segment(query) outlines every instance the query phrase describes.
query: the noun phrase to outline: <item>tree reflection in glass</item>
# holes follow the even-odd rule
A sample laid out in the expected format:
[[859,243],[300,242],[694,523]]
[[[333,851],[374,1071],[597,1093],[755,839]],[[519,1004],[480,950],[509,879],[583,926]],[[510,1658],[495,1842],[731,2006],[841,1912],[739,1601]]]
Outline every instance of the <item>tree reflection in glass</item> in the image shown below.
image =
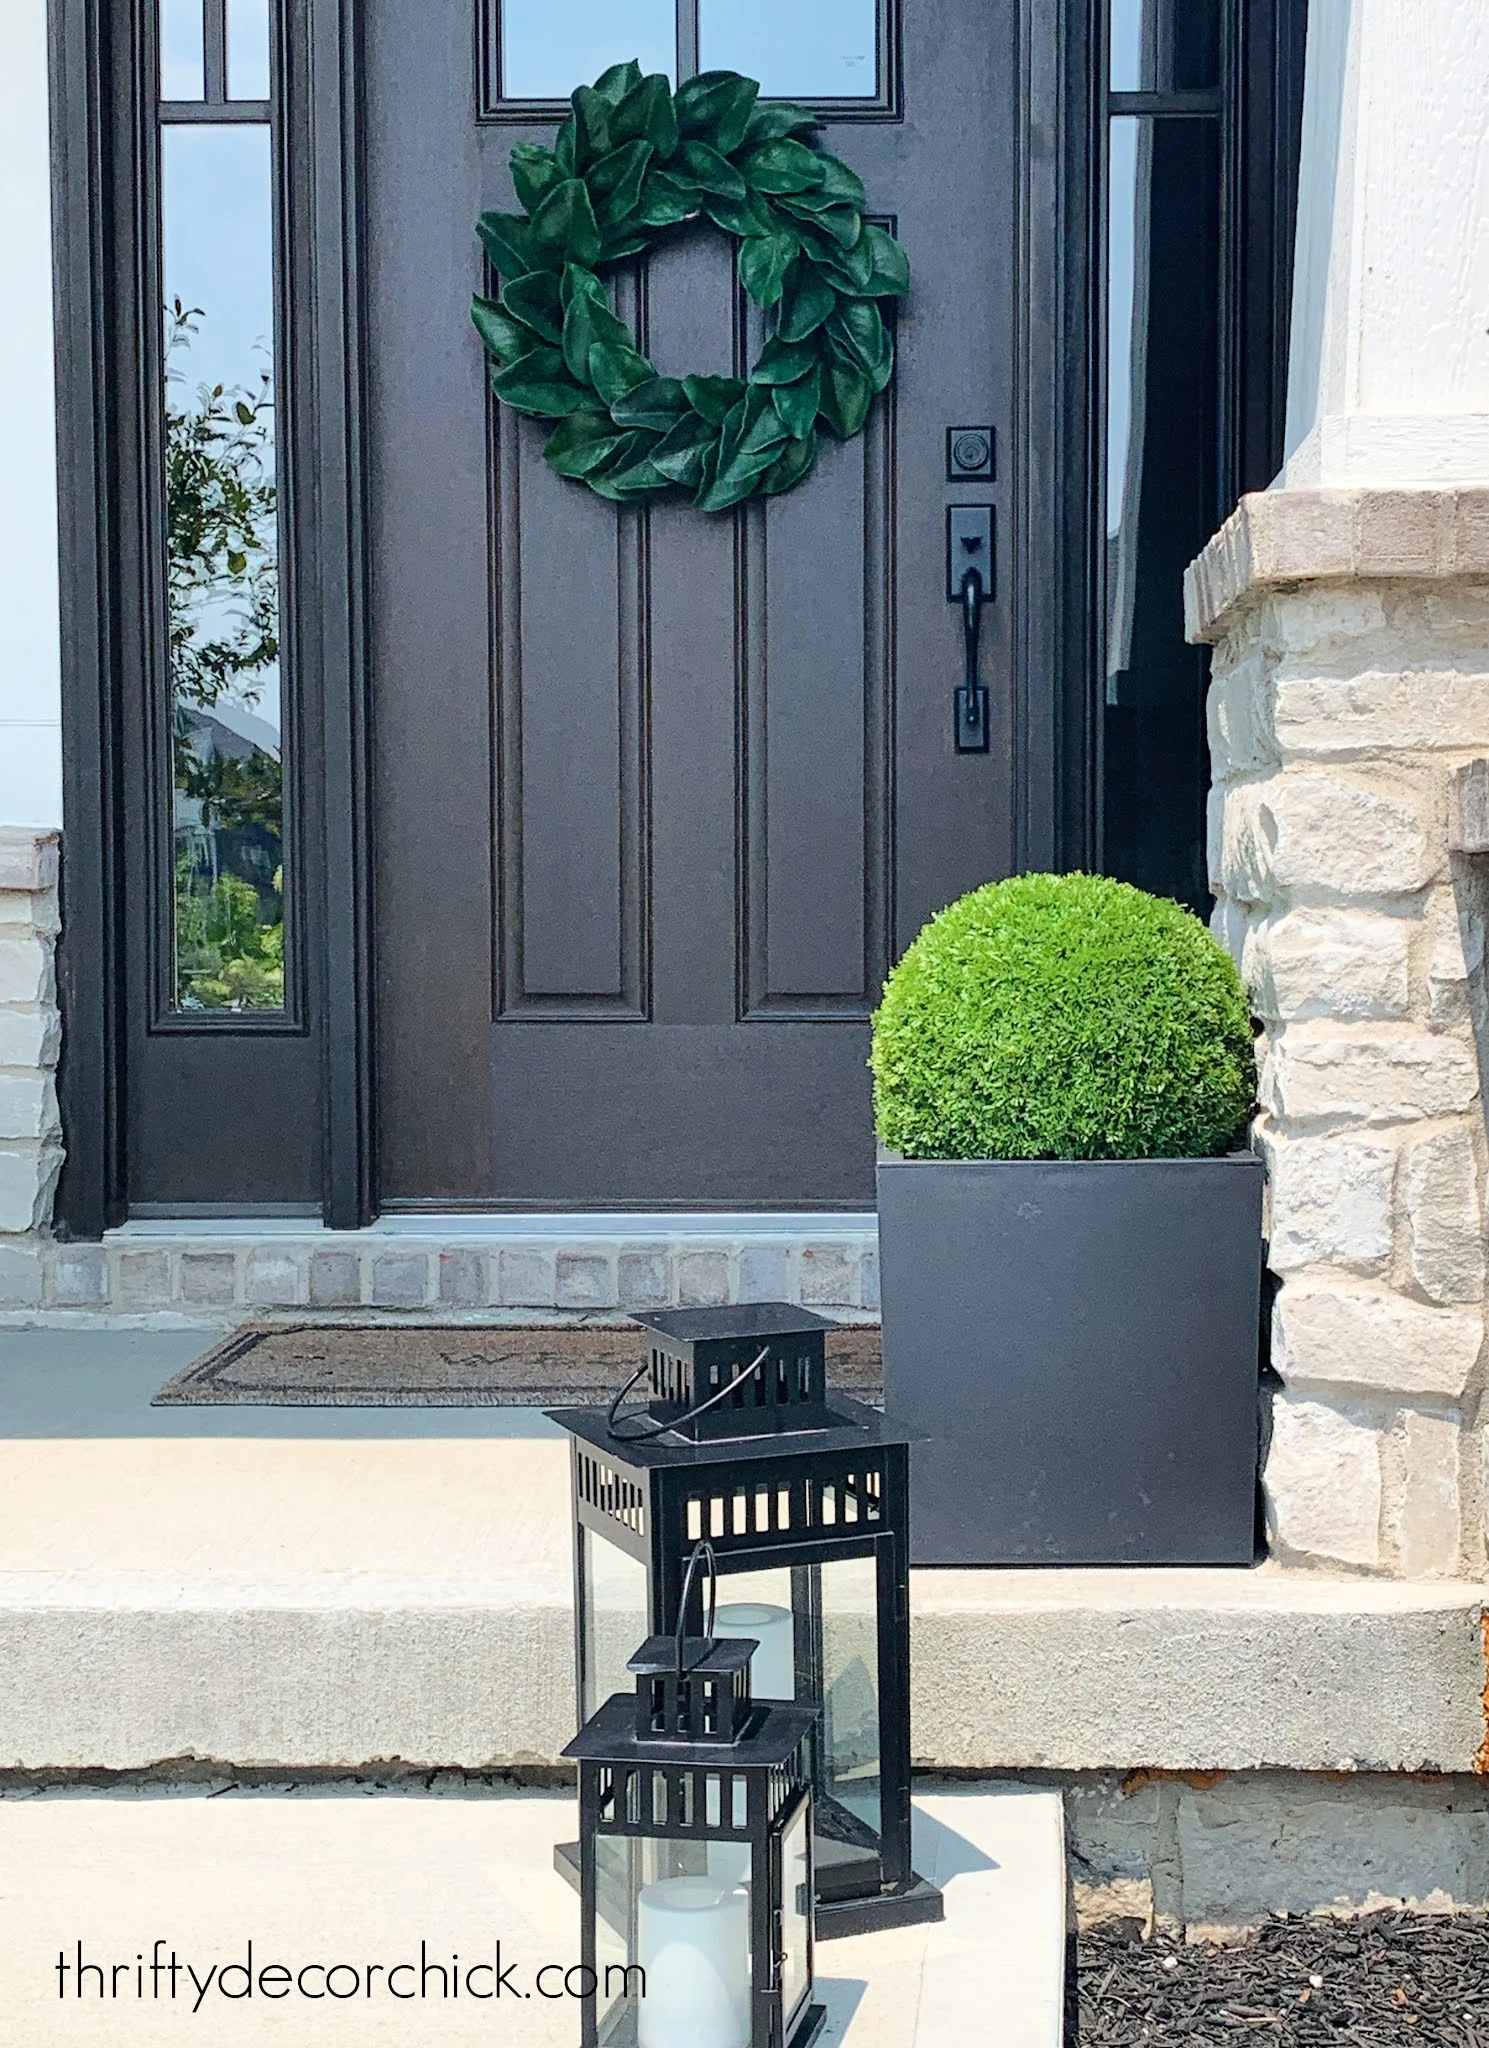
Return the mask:
[[[239,130],[231,143],[180,127],[168,133],[164,433],[167,627],[173,784],[174,1006],[183,1011],[271,1011],[284,1009],[284,818],[281,732],[279,563],[271,288],[257,291],[251,254],[231,282],[195,258],[206,237],[197,224],[227,183],[241,205],[259,195],[262,129]],[[213,144],[210,179],[171,178],[175,152],[202,151],[191,172],[210,168],[202,159]],[[214,285],[222,308],[214,323]],[[175,281],[201,292],[186,297]]]

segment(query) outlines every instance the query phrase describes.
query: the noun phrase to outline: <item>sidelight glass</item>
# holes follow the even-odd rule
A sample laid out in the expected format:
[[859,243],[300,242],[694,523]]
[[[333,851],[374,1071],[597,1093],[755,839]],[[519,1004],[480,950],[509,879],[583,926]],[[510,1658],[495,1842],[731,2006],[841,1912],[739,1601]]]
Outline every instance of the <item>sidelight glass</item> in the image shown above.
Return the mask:
[[592,81],[613,64],[636,59],[644,74],[660,73],[675,78],[677,37],[675,0],[570,0],[560,9],[550,0],[500,0],[501,96],[507,99],[566,100],[578,83]]
[[158,29],[161,99],[175,102],[201,102],[205,93],[205,57],[203,0],[160,0]]
[[1221,43],[1220,0],[1111,0],[1109,17],[1110,87],[1112,91],[1191,91],[1212,88],[1220,83]]
[[1209,539],[1220,518],[1216,421],[1220,415],[1220,128],[1216,119],[1122,117],[1110,122],[1107,271],[1106,624],[1106,721],[1105,846],[1109,873],[1208,911],[1203,855],[1205,657],[1184,639],[1183,570]]
[[878,91],[878,25],[876,0],[763,0],[698,0],[699,61],[701,70],[732,69],[759,80],[764,97],[801,99],[874,98]]
[[167,124],[161,131],[165,583],[172,797],[173,1007],[182,1011],[275,1011],[284,1009],[284,814],[274,302],[273,200],[270,129],[266,123]]
[[236,101],[268,101],[271,89],[269,0],[226,0],[226,92],[228,99]]

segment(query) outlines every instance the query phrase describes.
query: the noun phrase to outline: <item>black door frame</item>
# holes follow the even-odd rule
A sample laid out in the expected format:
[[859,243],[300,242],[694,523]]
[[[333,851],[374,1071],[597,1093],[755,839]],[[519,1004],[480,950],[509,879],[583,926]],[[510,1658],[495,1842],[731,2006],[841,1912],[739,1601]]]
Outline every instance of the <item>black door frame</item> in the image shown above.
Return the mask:
[[[122,1122],[122,843],[128,801],[120,768],[125,592],[140,585],[142,319],[139,178],[145,110],[137,0],[51,0],[65,821],[59,973],[64,1030],[60,1088],[67,1155],[56,1206],[59,1234],[92,1239],[125,1217],[128,1139]],[[294,561],[306,956],[310,1018],[320,1052],[323,1219],[334,1229],[365,1225],[377,1211],[367,552],[362,490],[365,420],[358,0],[278,0],[286,62],[284,135],[294,164],[284,322],[296,375]],[[1010,433],[1018,557],[1024,564],[1015,724],[1015,860],[1026,870],[1100,865],[1099,559],[1093,511],[1104,448],[1100,365],[1106,102],[1104,0],[1018,0],[1021,54],[1019,267],[1021,416]],[[1230,370],[1223,469],[1232,489],[1264,485],[1277,458],[1285,367],[1295,145],[1285,112],[1296,103],[1305,0],[1228,0],[1246,35],[1229,37],[1226,357]],[[1056,376],[1029,374],[1053,359]]]
[[[142,166],[153,106],[137,0],[52,0],[50,23],[62,622],[64,836],[59,984],[65,1027],[59,1084],[67,1152],[56,1208],[59,1235],[94,1239],[126,1215],[128,1162],[124,1112],[124,838],[131,798],[121,767],[131,620],[144,615],[148,572],[140,546],[148,484],[143,335],[153,311],[154,240],[144,223]],[[328,1226],[356,1228],[375,1214],[375,1122],[372,1089],[370,786],[365,630],[367,571],[361,480],[365,404],[360,343],[360,152],[357,121],[356,7],[347,0],[276,0],[285,61],[280,149],[297,171],[285,184],[283,330],[295,399],[289,469],[297,479],[290,526],[297,733],[305,1010],[320,1069],[322,1212]]]

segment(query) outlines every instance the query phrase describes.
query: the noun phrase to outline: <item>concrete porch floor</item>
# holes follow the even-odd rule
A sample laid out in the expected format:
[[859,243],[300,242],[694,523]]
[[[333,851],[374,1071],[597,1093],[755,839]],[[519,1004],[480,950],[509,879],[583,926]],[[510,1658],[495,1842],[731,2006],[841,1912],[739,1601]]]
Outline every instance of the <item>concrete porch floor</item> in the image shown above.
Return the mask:
[[[573,1727],[566,1446],[541,1417],[521,1410],[150,1409],[150,1394],[210,1342],[213,1332],[74,1329],[0,1332],[0,1774],[148,1770],[184,1759],[259,1770],[356,1769],[381,1763],[477,1770],[551,1764]],[[1483,1588],[1466,1583],[1373,1581],[1260,1570],[920,1571],[913,1584],[914,1753],[925,1766],[956,1770],[1474,1770],[1484,1746]]]
[[[573,2048],[580,2024],[575,2002],[534,1992],[537,1972],[579,1960],[579,1902],[551,1867],[552,1843],[573,1834],[573,1801],[567,1795],[435,1789],[433,1793],[209,1788],[127,1795],[92,1792],[0,1799],[0,2009],[8,2048],[150,2048],[179,2039],[232,2043],[487,2043],[497,2034],[514,2048]],[[822,2048],[947,2048],[978,2033],[972,2014],[997,2011],[999,2048],[1057,2048],[1062,2036],[1065,1900],[1061,1804],[1057,1793],[1009,1790],[936,1792],[917,1803],[916,1860],[946,1891],[945,1923],[838,1941],[818,1951],[818,1998],[829,2014]],[[285,1977],[268,1978],[276,1997],[224,1995],[208,1974],[213,1964],[244,1964],[250,1939],[255,1967],[310,1968],[301,1997]],[[427,1942],[428,1998],[413,1998],[414,1973],[396,1979],[402,1998],[387,1994],[386,1971],[419,1955]],[[509,1994],[501,2004],[481,1998],[495,1977],[463,1973],[493,1957],[498,1941]],[[163,1964],[178,1956],[177,1999],[147,1973],[157,1939]],[[125,1967],[100,1979],[58,1973],[58,1956],[75,1965],[80,1943],[83,1961]],[[314,1965],[343,1965],[328,1999]],[[439,1995],[452,1981],[457,1958],[467,1996]]]

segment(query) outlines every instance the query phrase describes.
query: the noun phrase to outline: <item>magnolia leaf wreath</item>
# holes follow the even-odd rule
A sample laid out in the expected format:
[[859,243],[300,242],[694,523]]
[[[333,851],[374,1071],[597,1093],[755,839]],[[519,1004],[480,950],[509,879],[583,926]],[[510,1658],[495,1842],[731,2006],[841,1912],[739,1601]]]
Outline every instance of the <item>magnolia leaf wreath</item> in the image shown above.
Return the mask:
[[[908,290],[908,260],[889,232],[864,220],[865,189],[854,172],[809,139],[820,118],[799,104],[757,103],[758,83],[728,70],[698,74],[677,89],[630,61],[577,88],[551,149],[524,141],[511,152],[511,173],[524,213],[483,213],[477,231],[501,287],[499,299],[474,298],[473,320],[492,359],[494,393],[515,411],[556,423],[544,450],[550,467],[612,501],[631,502],[680,488],[710,513],[793,487],[811,470],[820,425],[843,440],[856,436],[893,370],[893,339],[879,306]],[[748,378],[660,375],[613,311],[601,272],[648,250],[668,228],[701,216],[739,240],[738,279],[757,306],[774,310],[773,330]]]

